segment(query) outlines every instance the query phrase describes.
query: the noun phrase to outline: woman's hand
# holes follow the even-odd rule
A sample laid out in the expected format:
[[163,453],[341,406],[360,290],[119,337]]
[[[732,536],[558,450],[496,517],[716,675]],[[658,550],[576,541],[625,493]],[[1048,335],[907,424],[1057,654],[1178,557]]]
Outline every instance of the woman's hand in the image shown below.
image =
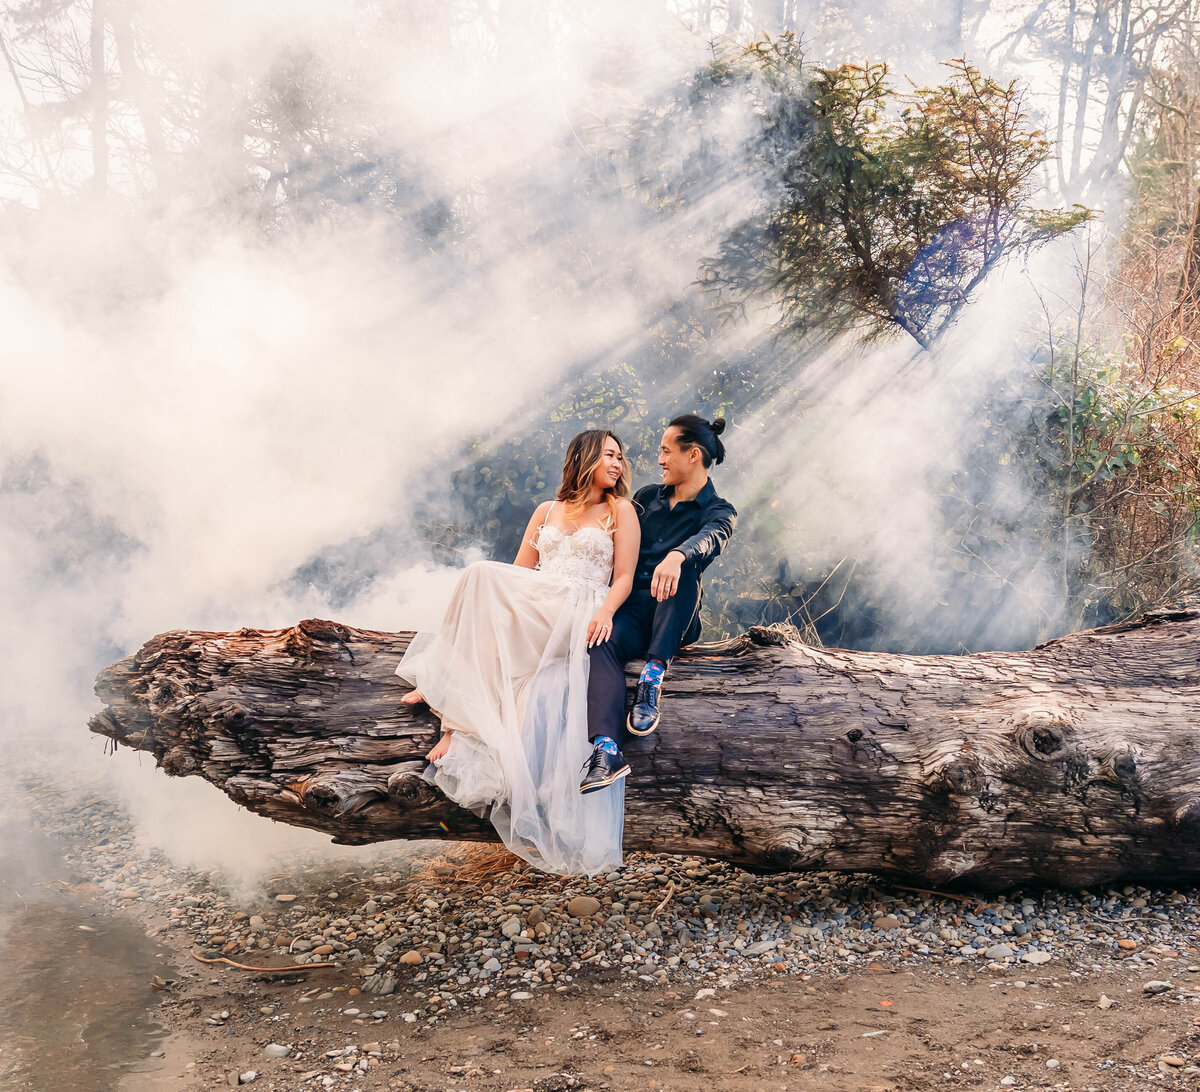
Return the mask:
[[442,735],[434,746],[425,756],[428,762],[435,763],[445,756],[449,748],[453,731],[447,729]]
[[590,648],[611,638],[613,625],[613,614],[610,610],[600,609],[590,622],[587,631],[587,647]]

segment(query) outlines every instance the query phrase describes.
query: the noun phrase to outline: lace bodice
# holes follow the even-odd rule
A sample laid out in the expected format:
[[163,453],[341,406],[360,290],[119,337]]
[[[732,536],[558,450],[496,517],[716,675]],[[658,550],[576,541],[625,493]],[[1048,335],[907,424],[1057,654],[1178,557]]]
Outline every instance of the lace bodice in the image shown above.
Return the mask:
[[535,544],[539,554],[538,569],[564,577],[572,583],[587,587],[601,600],[607,595],[612,577],[614,549],[611,535],[600,527],[587,527],[570,534],[546,523],[539,529]]

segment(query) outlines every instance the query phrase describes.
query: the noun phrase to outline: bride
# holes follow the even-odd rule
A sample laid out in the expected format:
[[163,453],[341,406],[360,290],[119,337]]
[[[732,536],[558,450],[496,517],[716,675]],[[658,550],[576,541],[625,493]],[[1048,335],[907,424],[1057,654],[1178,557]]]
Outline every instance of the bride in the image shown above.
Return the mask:
[[490,806],[490,820],[510,850],[541,869],[565,875],[592,874],[620,864],[626,766],[622,760],[614,767],[609,790],[581,795],[578,777],[594,751],[588,740],[586,701],[590,646],[610,639],[614,613],[631,591],[640,541],[640,524],[630,499],[630,469],[620,439],[605,430],[588,430],[572,438],[566,453],[561,484],[554,500],[541,503],[532,515],[513,565],[482,560],[464,569],[438,632],[417,634],[395,672],[417,688],[401,699],[406,703],[427,702],[442,720],[443,735],[426,757],[433,763],[424,775],[460,806],[481,812]]

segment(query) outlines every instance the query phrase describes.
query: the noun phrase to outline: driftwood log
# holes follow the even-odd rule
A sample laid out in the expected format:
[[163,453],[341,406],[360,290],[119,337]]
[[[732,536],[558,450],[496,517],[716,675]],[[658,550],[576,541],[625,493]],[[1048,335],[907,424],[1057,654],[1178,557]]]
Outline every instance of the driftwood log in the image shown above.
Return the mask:
[[[815,649],[769,629],[687,651],[671,669],[658,732],[629,746],[626,848],[703,855],[762,871],[819,869],[857,871],[991,890],[1031,883],[1084,886],[1126,878],[1173,882],[1200,879],[1200,611],[1180,610],[1058,639],[1028,652],[914,656]],[[256,814],[329,833],[340,844],[359,844],[391,839],[494,839],[491,825],[452,804],[418,776],[439,729],[431,714],[398,704],[406,685],[393,673],[411,635],[373,632],[311,619],[286,630],[166,633],[99,674],[96,692],[108,706],[91,719],[91,730],[151,754],[169,775],[200,775]]]

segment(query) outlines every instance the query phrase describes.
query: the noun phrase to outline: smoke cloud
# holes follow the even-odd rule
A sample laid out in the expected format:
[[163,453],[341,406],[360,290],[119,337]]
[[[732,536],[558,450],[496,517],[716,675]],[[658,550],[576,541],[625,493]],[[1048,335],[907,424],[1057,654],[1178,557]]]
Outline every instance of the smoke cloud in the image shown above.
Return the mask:
[[[455,512],[451,477],[465,441],[482,433],[539,447],[534,425],[573,379],[624,362],[646,343],[646,327],[683,297],[695,301],[698,264],[760,196],[737,160],[755,119],[736,99],[706,117],[705,137],[730,154],[706,159],[708,174],[675,215],[647,215],[625,154],[630,122],[711,57],[713,27],[691,27],[676,10],[626,2],[591,5],[502,4],[473,22],[456,22],[452,4],[411,4],[395,12],[320,0],[241,4],[203,0],[131,7],[143,38],[149,110],[135,102],[114,106],[104,199],[88,190],[94,166],[85,117],[48,124],[33,68],[74,60],[87,12],[70,10],[52,26],[10,21],[8,38],[20,47],[28,106],[7,92],[3,153],[7,255],[0,269],[5,348],[0,374],[0,598],[8,607],[0,647],[0,729],[8,754],[61,771],[99,765],[102,742],[85,732],[95,672],[162,630],[284,626],[314,614],[387,630],[434,624],[455,576],[431,554],[416,513]],[[735,421],[721,486],[752,530],[758,505],[777,500],[799,531],[790,553],[816,568],[849,554],[869,558],[897,617],[896,642],[928,635],[930,603],[941,602],[938,638],[1008,643],[1055,623],[1054,572],[1028,558],[986,560],[1013,570],[1005,590],[982,605],[942,538],[941,491],[976,439],[975,408],[995,377],[1026,366],[1029,347],[1011,334],[1030,301],[1012,281],[998,282],[938,358],[913,367],[906,345],[827,348],[819,359],[767,339],[768,314],[725,329],[695,361],[656,391],[663,417],[688,408],[721,362],[753,349],[796,378],[752,420]],[[236,840],[279,852],[320,839],[243,816],[208,787],[166,779],[126,755],[103,767],[153,843],[207,868]],[[680,127],[657,150],[664,173],[697,154],[698,133]],[[1018,515],[1030,501],[1013,479],[979,500]],[[308,575],[349,556],[359,570],[337,587]],[[205,843],[171,834],[185,827],[221,832]],[[901,35],[881,33],[871,44],[883,57]],[[843,42],[829,32],[817,44],[832,59]],[[906,58],[926,78],[929,52]],[[287,137],[269,149],[267,121]],[[995,626],[950,624],[985,614]],[[637,450],[653,448],[649,436],[628,436]]]

